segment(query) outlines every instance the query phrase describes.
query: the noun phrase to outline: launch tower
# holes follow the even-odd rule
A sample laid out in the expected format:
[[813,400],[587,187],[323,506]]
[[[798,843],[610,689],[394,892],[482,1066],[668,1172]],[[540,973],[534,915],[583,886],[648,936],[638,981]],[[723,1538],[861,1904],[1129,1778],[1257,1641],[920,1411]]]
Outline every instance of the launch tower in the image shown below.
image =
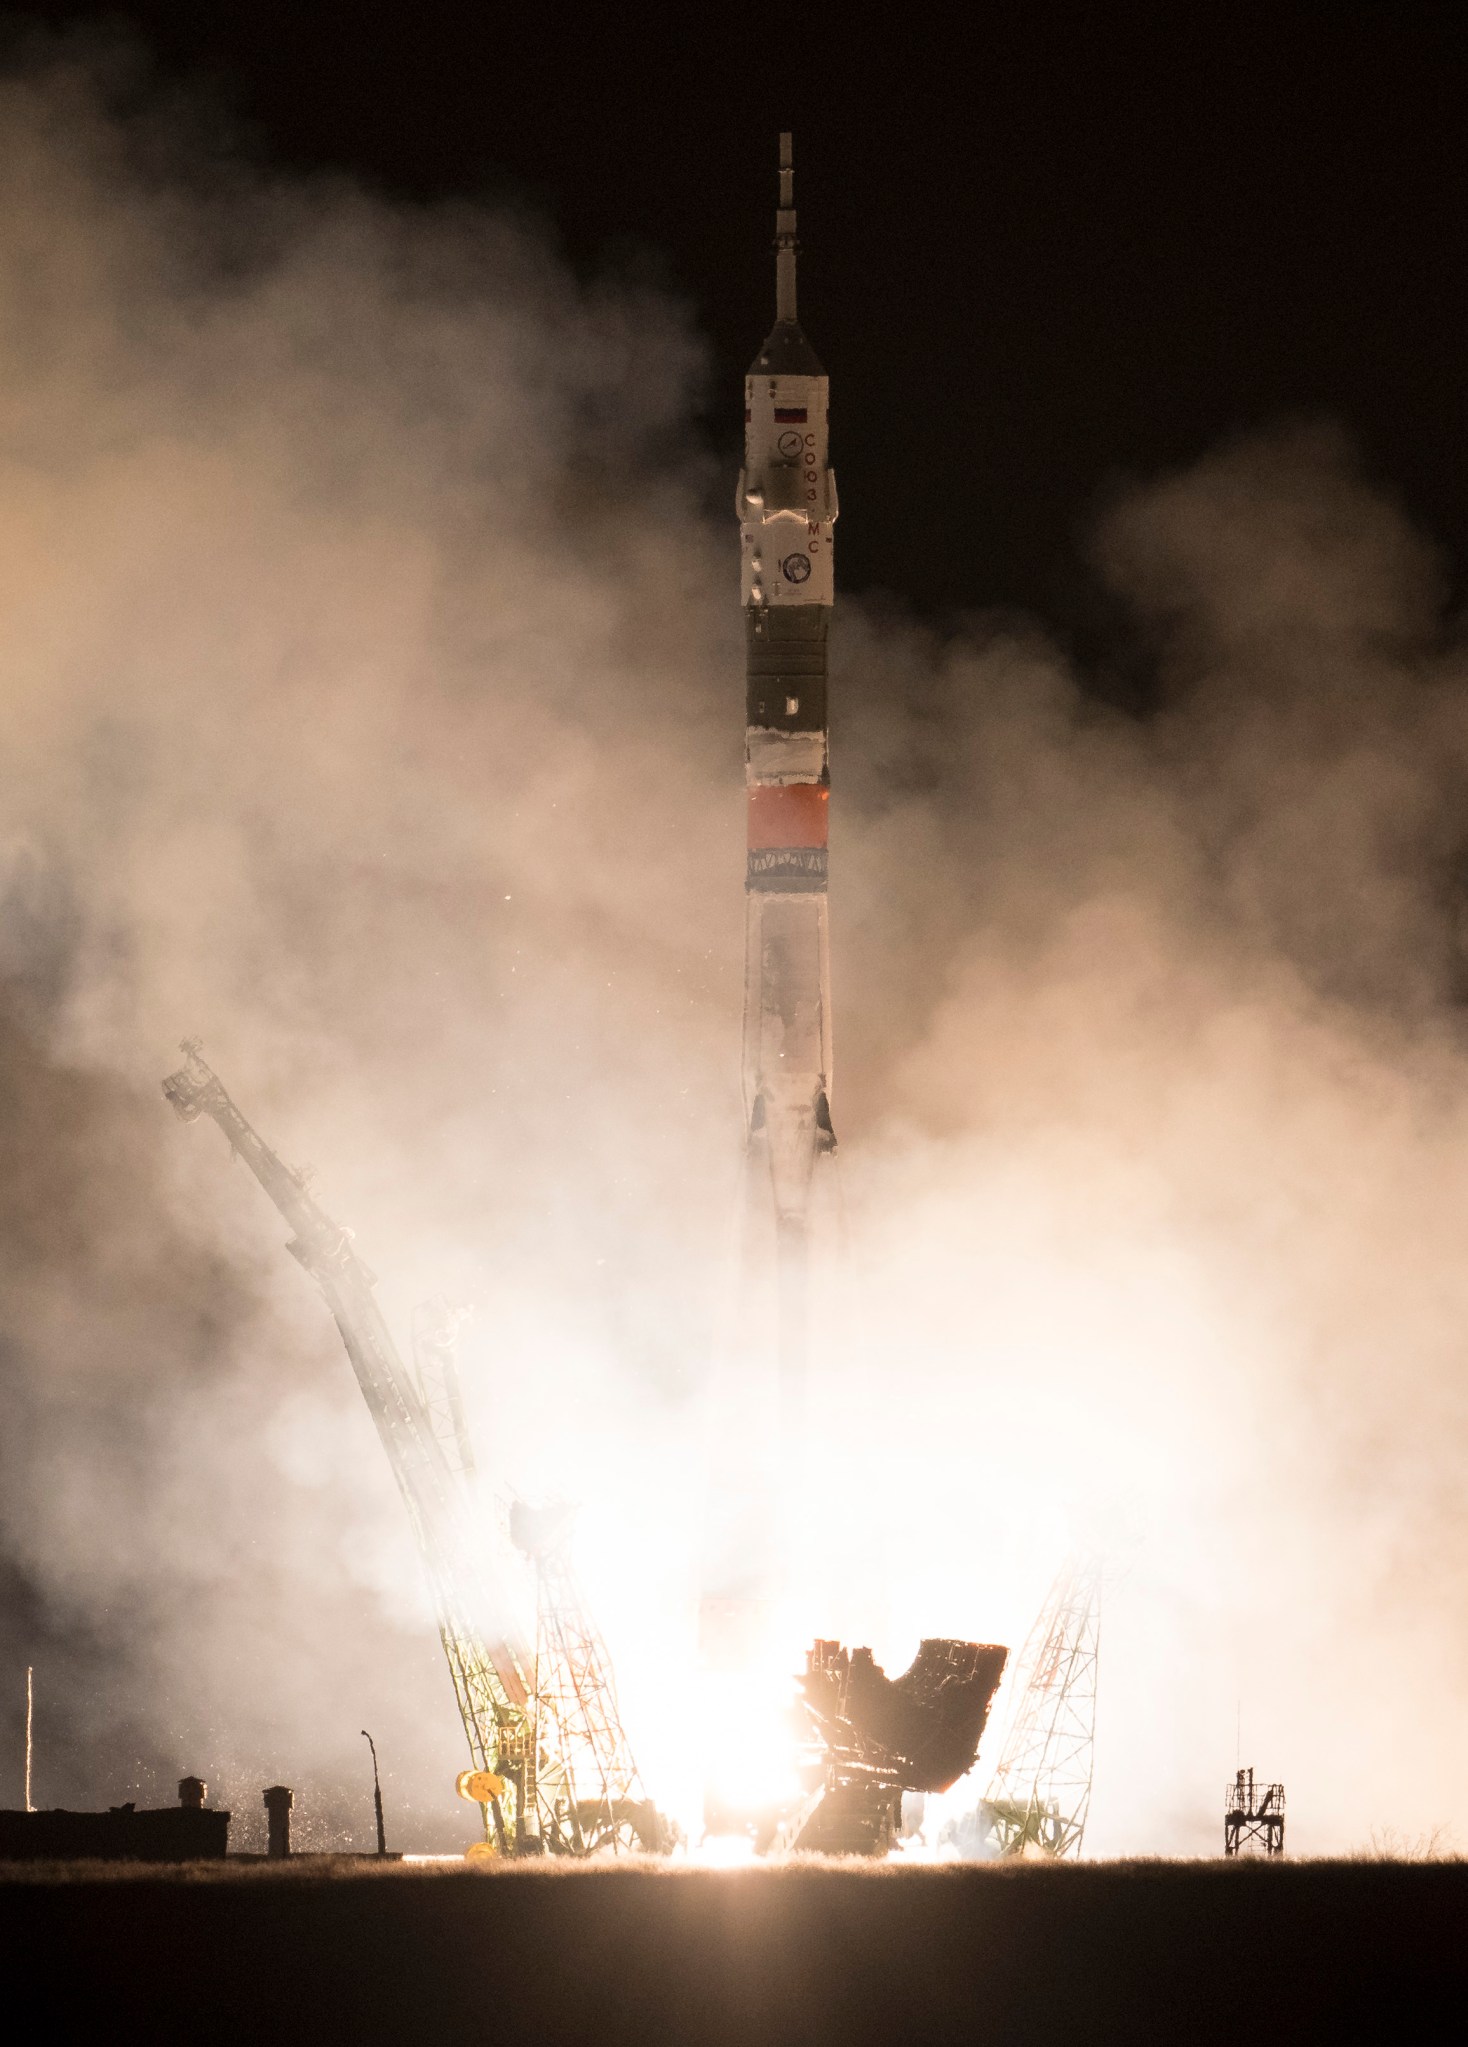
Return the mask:
[[499,1850],[574,1855],[669,1848],[673,1837],[643,1788],[620,1718],[607,1649],[578,1592],[567,1554],[568,1512],[522,1513],[511,1533],[536,1566],[539,1590],[537,1640],[533,1656],[506,1614],[507,1601],[483,1577],[473,1496],[474,1464],[453,1355],[459,1318],[443,1301],[425,1304],[415,1317],[415,1376],[410,1376],[376,1299],[374,1276],[353,1249],[352,1233],[326,1214],[302,1172],[288,1168],[245,1119],[194,1042],[185,1042],[186,1065],[163,1082],[163,1093],[185,1123],[206,1115],[218,1125],[294,1232],[288,1247],[325,1294],[394,1474],[432,1584],[442,1639],[473,1763],[459,1778],[459,1794],[485,1808],[486,1842]]
[[1091,1800],[1103,1570],[1098,1555],[1076,1554],[1062,1565],[1027,1641],[1019,1665],[1015,1702],[1001,1757],[976,1818],[982,1852],[1001,1856],[1040,1852],[1058,1859],[1079,1859]]
[[810,1211],[815,1161],[836,1147],[830,1109],[832,1053],[827,906],[827,830],[830,787],[827,715],[827,643],[833,604],[833,532],[837,511],[836,483],[828,458],[828,378],[798,323],[791,135],[780,136],[779,203],[776,219],[776,321],[745,379],[745,462],[737,487],[746,636],[747,895],[743,1081],[749,1159],[772,1204],[776,1260],[780,1402],[787,1443],[799,1437],[804,1411]]

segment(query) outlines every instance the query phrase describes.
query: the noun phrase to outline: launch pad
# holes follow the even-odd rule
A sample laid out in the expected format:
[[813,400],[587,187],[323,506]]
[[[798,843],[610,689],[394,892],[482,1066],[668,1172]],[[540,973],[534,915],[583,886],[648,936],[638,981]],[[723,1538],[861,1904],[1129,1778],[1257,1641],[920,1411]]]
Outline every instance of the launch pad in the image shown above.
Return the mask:
[[1005,1648],[943,1639],[924,1640],[912,1665],[897,1680],[888,1679],[867,1648],[848,1651],[835,1641],[818,1641],[808,1655],[801,1700],[809,1722],[805,1764],[808,1798],[788,1822],[781,1844],[790,1852],[885,1856],[898,1836],[904,1793],[946,1791],[972,1767],[1007,1656]]
[[707,1795],[704,1816],[708,1836],[744,1835],[759,1854],[777,1862],[793,1854],[885,1857],[897,1843],[905,1794],[947,1790],[972,1767],[1008,1652],[1000,1647],[940,1639],[924,1640],[911,1666],[897,1679],[889,1679],[868,1648],[847,1649],[837,1641],[821,1639],[807,1653],[790,1736],[796,1789],[784,1799],[743,1802]]

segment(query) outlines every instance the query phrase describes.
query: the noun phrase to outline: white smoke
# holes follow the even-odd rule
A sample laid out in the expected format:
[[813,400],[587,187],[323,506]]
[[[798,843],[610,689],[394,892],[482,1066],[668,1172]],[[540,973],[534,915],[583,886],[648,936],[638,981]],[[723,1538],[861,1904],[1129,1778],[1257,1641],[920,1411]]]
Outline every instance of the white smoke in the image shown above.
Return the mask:
[[[398,1502],[332,1327],[262,1198],[208,1127],[180,1130],[155,1088],[193,1030],[244,1106],[357,1234],[396,1327],[431,1292],[479,1302],[464,1361],[480,1447],[496,1478],[585,1498],[585,1556],[651,1786],[679,1738],[695,1513],[698,1391],[715,1336],[737,1145],[742,919],[738,558],[721,479],[692,426],[705,360],[684,308],[622,279],[578,284],[538,227],[478,208],[398,209],[340,184],[288,185],[111,116],[85,67],[11,78],[0,112],[0,566],[5,1014],[3,1542],[9,1667],[38,1664],[41,1802],[169,1796],[169,1777],[196,1768],[255,1825],[260,1784],[294,1781],[307,1836],[371,1838],[362,1724],[377,1734],[398,1829],[425,1847],[465,1838],[454,1707]],[[1153,644],[1166,701],[1144,721],[1101,708],[1039,630],[996,624],[944,639],[844,602],[838,615],[832,845],[838,1096],[852,1250],[830,1293],[817,1631],[857,1634],[900,1663],[926,1632],[1019,1640],[1075,1528],[1112,1539],[1092,1849],[1211,1851],[1241,1703],[1245,1757],[1289,1784],[1292,1846],[1342,1848],[1388,1820],[1412,1832],[1465,1814],[1456,1475],[1468,1430],[1456,1344],[1468,1301],[1456,1240],[1465,1147],[1459,908],[1468,720],[1429,552],[1329,430],[1248,440],[1115,504],[1095,556]]]

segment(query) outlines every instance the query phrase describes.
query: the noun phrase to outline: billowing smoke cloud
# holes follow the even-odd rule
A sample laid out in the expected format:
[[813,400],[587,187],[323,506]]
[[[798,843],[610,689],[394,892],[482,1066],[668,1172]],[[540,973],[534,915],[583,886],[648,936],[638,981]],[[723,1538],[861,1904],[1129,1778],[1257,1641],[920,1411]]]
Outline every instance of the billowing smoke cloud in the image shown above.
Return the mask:
[[[156,1798],[197,1769],[254,1825],[260,1784],[293,1780],[320,1839],[371,1826],[358,1727],[374,1727],[403,1831],[425,1846],[464,1839],[454,1710],[400,1508],[334,1332],[263,1199],[209,1127],[181,1131],[155,1090],[183,1031],[196,1031],[246,1109],[355,1228],[395,1324],[437,1291],[479,1304],[463,1357],[479,1444],[496,1479],[584,1498],[592,1579],[650,1780],[676,1741],[696,1524],[698,1392],[718,1331],[737,1150],[741,921],[739,627],[722,481],[692,426],[705,365],[685,310],[626,278],[578,284],[535,225],[481,209],[399,209],[340,184],[285,185],[109,116],[84,69],[10,81],[0,109],[0,887],[6,1668],[38,1665],[40,1800]],[[1143,721],[1103,708],[1039,629],[984,623],[945,640],[846,604],[840,618],[832,902],[847,1260],[830,1278],[817,1632],[841,1626],[901,1662],[924,1631],[1017,1639],[1075,1532],[1111,1543],[1094,1848],[1209,1851],[1241,1706],[1246,1759],[1289,1781],[1294,1845],[1322,1849],[1464,1813],[1459,1333],[1468,1310],[1457,1222],[1467,1157],[1460,961],[1466,718],[1429,552],[1330,431],[1288,431],[1245,443],[1119,499],[1098,528],[1095,563],[1152,645],[1163,702]]]
[[[871,1145],[872,1218],[899,1217],[870,1280],[887,1318],[880,1344],[951,1391],[927,1419],[948,1460],[958,1433],[971,1462],[949,1482],[1000,1558],[1059,1518],[1112,1544],[1094,1845],[1213,1846],[1201,1758],[1258,1760],[1287,1778],[1297,1847],[1344,1847],[1395,1812],[1416,1833],[1461,1810],[1466,1787],[1451,1735],[1464,1681],[1459,1629],[1465,1594],[1455,1492],[1465,1419],[1459,1359],[1467,1297],[1457,1250],[1468,1141],[1460,1002],[1465,710],[1458,659],[1443,650],[1432,557],[1396,510],[1364,487],[1338,434],[1298,430],[1244,443],[1117,503],[1098,534],[1096,561],[1154,639],[1164,703],[1141,725],[1088,703],[1053,655],[1010,634],[933,656],[921,718],[895,731],[868,694],[850,748],[866,774],[897,757],[931,789],[886,808],[866,789],[872,824],[842,855],[870,904],[888,873],[902,883],[889,920],[860,927],[863,966],[902,988],[908,1031],[873,1051],[883,1110]],[[937,1468],[910,1442],[900,1451],[911,1538],[896,1580],[917,1571],[936,1529],[921,1505]],[[931,1579],[954,1601],[976,1551],[948,1541]],[[865,678],[912,654],[875,641],[856,658]],[[847,1002],[847,1043],[881,1007]]]
[[6,1546],[44,1614],[111,1629],[86,1673],[41,1681],[43,1796],[119,1794],[118,1716],[136,1705],[150,1790],[186,1766],[249,1787],[280,1775],[319,1785],[374,1713],[386,1760],[428,1750],[423,1780],[441,1795],[460,1748],[398,1503],[322,1306],[281,1253],[282,1229],[209,1129],[182,1133],[156,1093],[182,1030],[197,1031],[260,1125],[294,1156],[310,1140],[328,1201],[357,1226],[400,1326],[414,1300],[441,1290],[480,1302],[481,1439],[498,1476],[576,1484],[579,1443],[633,1496],[659,1495],[658,1416],[684,1397],[712,1315],[698,1257],[733,1176],[719,1165],[738,1096],[724,1048],[739,981],[738,729],[721,718],[716,680],[737,660],[716,535],[698,514],[706,466],[686,427],[702,359],[679,308],[625,285],[579,290],[533,229],[477,212],[397,213],[345,189],[284,190],[233,172],[159,166],[168,139],[109,121],[83,74],[11,83],[4,108],[4,405],[5,943],[14,1040],[7,1202],[28,1226],[9,1243],[8,1352],[18,1423],[6,1431]]

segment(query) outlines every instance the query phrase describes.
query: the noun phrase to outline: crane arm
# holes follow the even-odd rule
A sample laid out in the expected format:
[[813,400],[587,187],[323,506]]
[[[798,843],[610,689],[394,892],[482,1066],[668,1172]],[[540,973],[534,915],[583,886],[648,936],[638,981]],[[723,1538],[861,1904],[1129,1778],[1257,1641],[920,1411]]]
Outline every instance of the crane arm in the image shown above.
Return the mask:
[[523,1738],[529,1723],[531,1657],[503,1628],[485,1628],[483,1617],[494,1611],[478,1581],[465,1487],[437,1439],[373,1294],[374,1276],[353,1250],[351,1233],[329,1216],[310,1192],[303,1175],[288,1168],[251,1126],[201,1055],[197,1041],[185,1041],[186,1065],[163,1082],[163,1093],[184,1122],[205,1114],[218,1124],[295,1234],[289,1248],[319,1285],[330,1307],[394,1474],[433,1584],[443,1639],[470,1743],[480,1768],[492,1769],[505,1736]]
[[418,1304],[412,1316],[412,1347],[416,1376],[416,1389],[423,1412],[450,1465],[472,1495],[477,1482],[476,1463],[456,1365],[458,1331],[471,1312],[438,1296]]
[[186,1064],[162,1083],[163,1093],[183,1122],[193,1122],[203,1113],[216,1122],[229,1140],[233,1152],[244,1161],[300,1240],[322,1262],[351,1255],[349,1233],[330,1221],[308,1190],[306,1173],[289,1169],[252,1127],[232,1101],[219,1078],[201,1057],[199,1040],[183,1041]]

